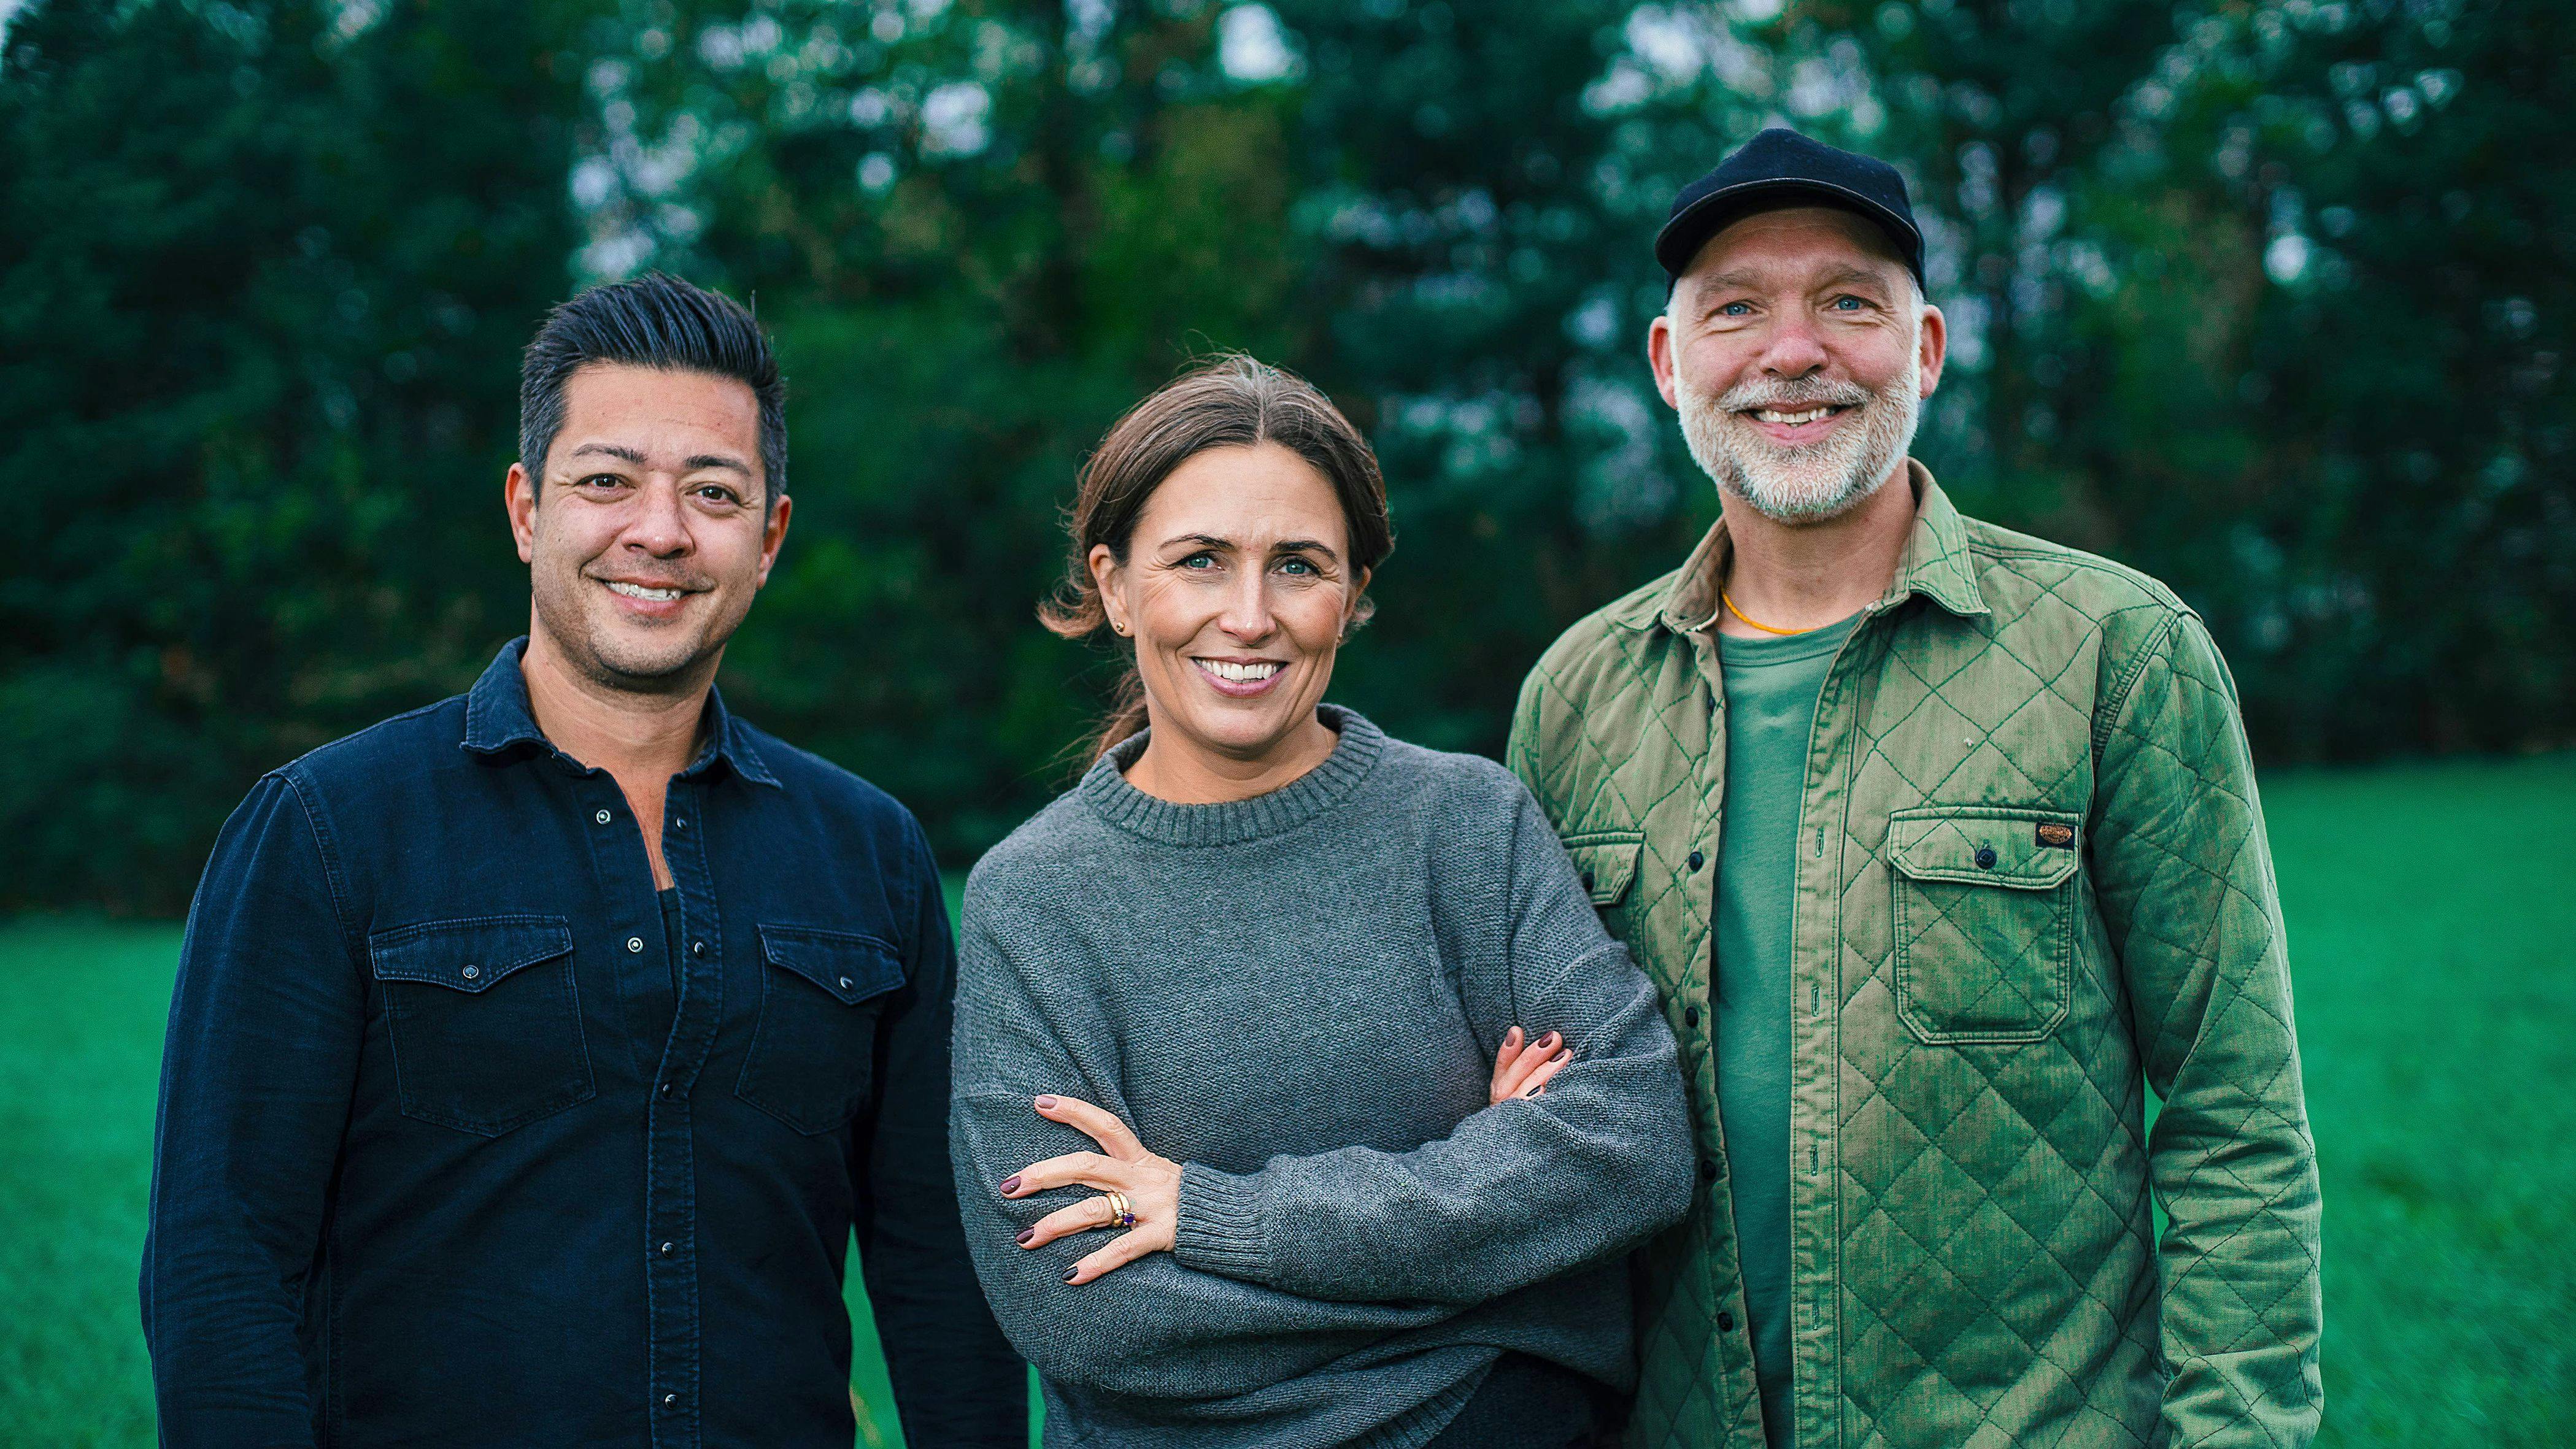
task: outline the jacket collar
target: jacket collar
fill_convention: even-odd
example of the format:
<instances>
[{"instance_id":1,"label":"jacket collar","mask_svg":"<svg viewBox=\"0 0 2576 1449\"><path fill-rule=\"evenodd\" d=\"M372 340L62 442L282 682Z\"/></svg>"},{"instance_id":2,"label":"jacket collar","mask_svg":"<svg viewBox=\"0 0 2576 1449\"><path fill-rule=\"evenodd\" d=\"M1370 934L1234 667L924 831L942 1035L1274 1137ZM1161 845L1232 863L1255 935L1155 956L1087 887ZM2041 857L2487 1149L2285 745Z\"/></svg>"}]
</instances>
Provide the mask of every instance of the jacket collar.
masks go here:
<instances>
[{"instance_id":1,"label":"jacket collar","mask_svg":"<svg viewBox=\"0 0 2576 1449\"><path fill-rule=\"evenodd\" d=\"M1919 592L1954 615L1965 617L1989 613L1976 579L1964 520L1923 464L1907 459L1908 480L1917 500L1917 515L1894 580L1878 606L1882 611ZM1710 628L1719 609L1718 584L1732 547L1722 516L1694 549L1665 589L1639 596L1613 615L1614 623L1643 631L1658 624L1679 635Z\"/></svg>"},{"instance_id":2,"label":"jacket collar","mask_svg":"<svg viewBox=\"0 0 2576 1449\"><path fill-rule=\"evenodd\" d=\"M528 639L524 635L506 644L468 693L463 749L492 757L526 745L561 755L535 722L521 666ZM725 708L719 690L709 689L709 744L683 774L695 775L719 760L748 781L783 789L754 743L748 728Z\"/></svg>"}]
</instances>

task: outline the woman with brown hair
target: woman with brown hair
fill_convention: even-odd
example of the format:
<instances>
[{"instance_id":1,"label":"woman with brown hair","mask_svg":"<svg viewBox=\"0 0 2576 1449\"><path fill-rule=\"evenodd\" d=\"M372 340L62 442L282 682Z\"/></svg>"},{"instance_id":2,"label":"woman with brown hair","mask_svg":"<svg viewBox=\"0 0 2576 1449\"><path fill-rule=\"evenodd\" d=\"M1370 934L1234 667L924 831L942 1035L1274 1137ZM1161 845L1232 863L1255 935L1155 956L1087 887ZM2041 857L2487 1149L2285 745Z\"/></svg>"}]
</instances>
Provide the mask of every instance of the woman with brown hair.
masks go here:
<instances>
[{"instance_id":1,"label":"woman with brown hair","mask_svg":"<svg viewBox=\"0 0 2576 1449\"><path fill-rule=\"evenodd\" d=\"M985 857L970 880L961 935L951 1139L969 1243L999 1322L1044 1378L1050 1445L1564 1447L1603 1428L1599 1402L1634 1386L1624 1251L1686 1210L1694 1164L1673 1043L1650 986L1603 929L1556 838L1521 784L1489 760L1410 747L1323 699L1338 649L1370 612L1365 589L1394 542L1370 449L1324 396L1284 371L1230 356L1188 372L1115 424L1080 476L1068 577L1045 622L1072 638L1104 627L1134 648L1130 686L1083 780Z\"/></svg>"}]
</instances>

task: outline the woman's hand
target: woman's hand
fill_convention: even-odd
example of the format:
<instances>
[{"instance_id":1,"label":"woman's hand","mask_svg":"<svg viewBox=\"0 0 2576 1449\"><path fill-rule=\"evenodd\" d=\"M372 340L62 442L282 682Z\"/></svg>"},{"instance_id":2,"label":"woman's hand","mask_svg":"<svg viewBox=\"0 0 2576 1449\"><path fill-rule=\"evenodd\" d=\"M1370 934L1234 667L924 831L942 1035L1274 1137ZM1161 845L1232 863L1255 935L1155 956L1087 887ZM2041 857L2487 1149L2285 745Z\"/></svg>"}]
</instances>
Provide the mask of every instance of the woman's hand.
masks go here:
<instances>
[{"instance_id":1,"label":"woman's hand","mask_svg":"<svg viewBox=\"0 0 2576 1449\"><path fill-rule=\"evenodd\" d=\"M1490 1087L1490 1102L1497 1104L1516 1097L1532 1097L1544 1094L1545 1084L1571 1060L1571 1049L1560 1050L1561 1038L1554 1030L1527 1042L1521 1029L1516 1025L1508 1030L1497 1057Z\"/></svg>"},{"instance_id":2,"label":"woman's hand","mask_svg":"<svg viewBox=\"0 0 2576 1449\"><path fill-rule=\"evenodd\" d=\"M1034 1163L999 1185L1002 1196L1013 1200L1058 1187L1082 1185L1103 1189L1103 1194L1052 1212L1016 1237L1020 1246L1030 1250L1078 1232L1124 1226L1130 1229L1077 1262L1064 1281L1083 1284L1152 1253L1171 1250L1175 1242L1180 1165L1149 1152L1119 1118L1089 1103L1066 1097L1038 1096L1033 1103L1038 1115L1079 1129L1100 1144L1101 1152L1076 1152ZM1133 1223L1122 1223L1109 1192L1124 1195Z\"/></svg>"}]
</instances>

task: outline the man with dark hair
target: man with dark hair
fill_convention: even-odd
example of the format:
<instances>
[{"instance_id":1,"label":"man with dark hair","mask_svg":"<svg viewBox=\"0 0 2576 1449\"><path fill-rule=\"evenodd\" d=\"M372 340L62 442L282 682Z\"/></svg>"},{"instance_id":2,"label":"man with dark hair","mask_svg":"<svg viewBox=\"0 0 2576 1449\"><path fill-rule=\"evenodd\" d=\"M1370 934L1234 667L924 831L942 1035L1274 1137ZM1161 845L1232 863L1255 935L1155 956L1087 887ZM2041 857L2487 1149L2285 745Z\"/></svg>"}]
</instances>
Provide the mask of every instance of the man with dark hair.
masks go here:
<instances>
[{"instance_id":1,"label":"man with dark hair","mask_svg":"<svg viewBox=\"0 0 2576 1449\"><path fill-rule=\"evenodd\" d=\"M729 715L712 681L788 530L782 379L756 323L732 301L660 275L588 291L554 310L525 354L521 460L508 470L504 505L532 586L532 623L469 691L320 749L265 776L222 831L192 910L170 1019L141 1297L166 1445L835 1445L853 1439L842 1269L854 1231L910 1444L1024 1447L1025 1377L981 1299L960 1231L946 1145L953 958L940 879L919 825L881 791Z\"/></svg>"}]
</instances>

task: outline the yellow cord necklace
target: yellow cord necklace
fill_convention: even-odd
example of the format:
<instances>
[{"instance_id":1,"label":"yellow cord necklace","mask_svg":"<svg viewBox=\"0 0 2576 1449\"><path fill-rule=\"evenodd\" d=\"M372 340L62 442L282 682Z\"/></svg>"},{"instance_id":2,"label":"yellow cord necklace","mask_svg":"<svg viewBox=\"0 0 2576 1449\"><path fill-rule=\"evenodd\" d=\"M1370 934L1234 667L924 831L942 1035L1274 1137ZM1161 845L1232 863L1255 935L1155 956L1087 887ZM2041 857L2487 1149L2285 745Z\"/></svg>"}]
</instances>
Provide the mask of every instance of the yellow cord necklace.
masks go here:
<instances>
[{"instance_id":1,"label":"yellow cord necklace","mask_svg":"<svg viewBox=\"0 0 2576 1449\"><path fill-rule=\"evenodd\" d=\"M1722 587L1721 598L1727 611L1740 622L1761 632L1775 636L1794 636L1814 631L1811 629L1787 629L1771 626L1752 619L1740 611Z\"/></svg>"}]
</instances>

